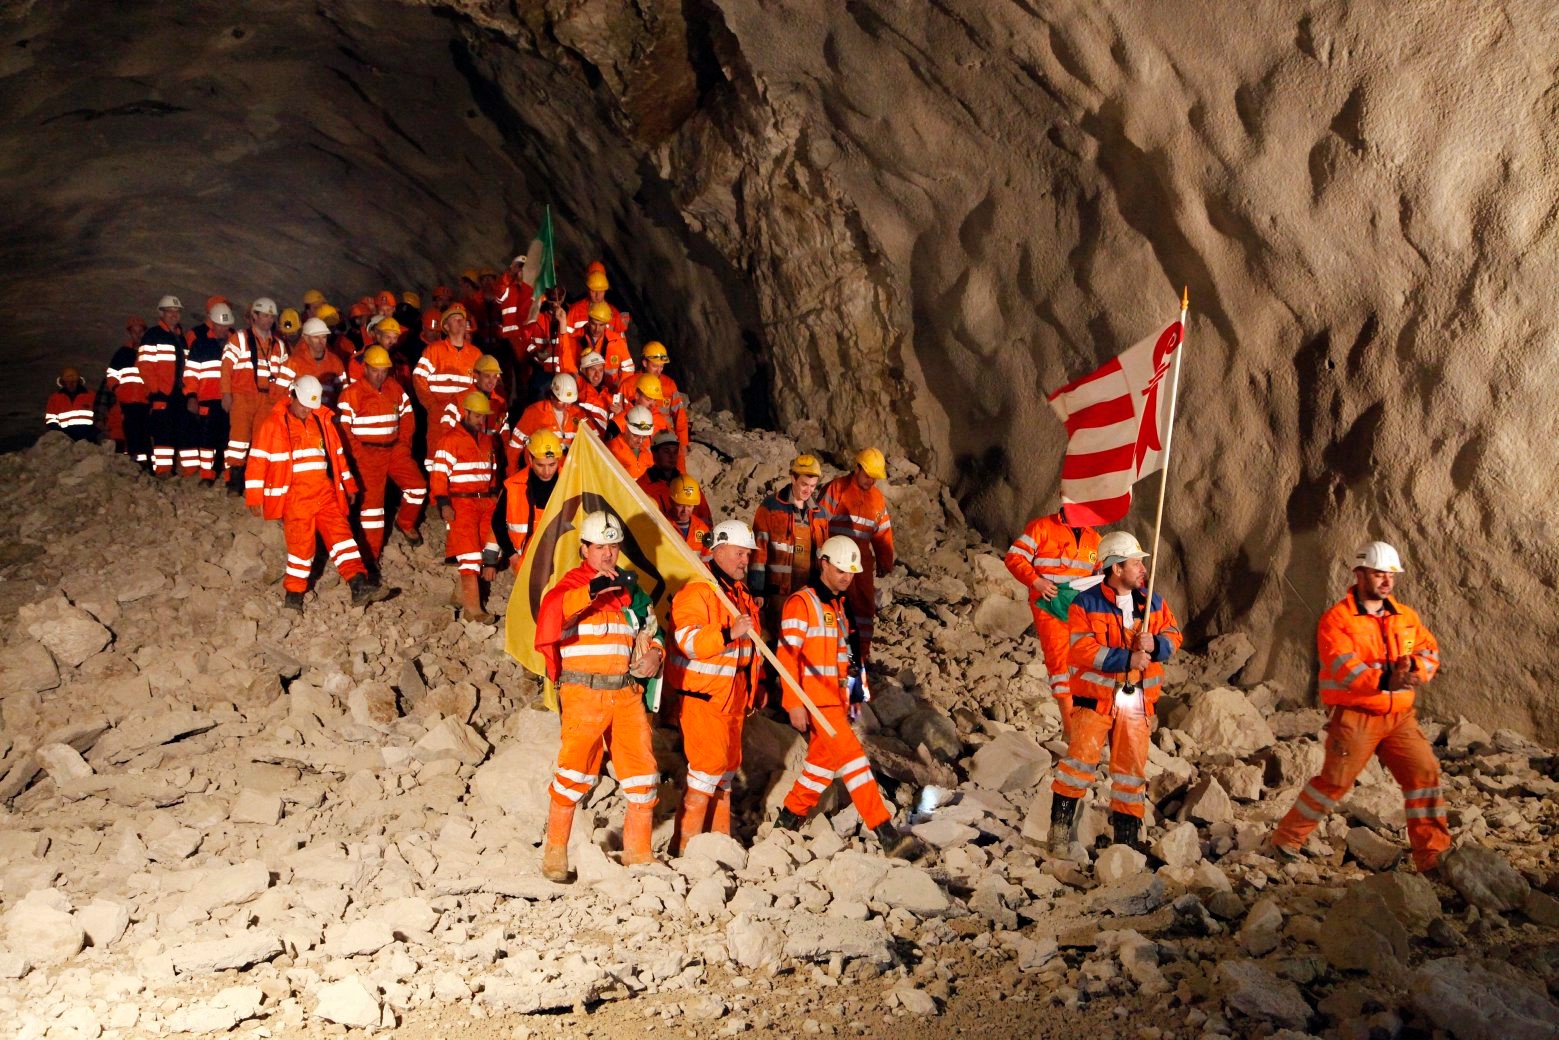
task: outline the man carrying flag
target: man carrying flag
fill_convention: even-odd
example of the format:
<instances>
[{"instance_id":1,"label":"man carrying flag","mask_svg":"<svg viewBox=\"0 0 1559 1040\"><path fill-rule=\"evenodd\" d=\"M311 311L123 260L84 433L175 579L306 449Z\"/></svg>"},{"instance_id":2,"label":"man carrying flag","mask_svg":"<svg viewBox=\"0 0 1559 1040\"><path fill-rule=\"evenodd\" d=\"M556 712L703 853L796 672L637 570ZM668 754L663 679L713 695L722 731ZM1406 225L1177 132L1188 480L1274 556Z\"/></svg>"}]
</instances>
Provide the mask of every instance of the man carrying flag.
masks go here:
<instances>
[{"instance_id":1,"label":"man carrying flag","mask_svg":"<svg viewBox=\"0 0 1559 1040\"><path fill-rule=\"evenodd\" d=\"M1009 573L1026 586L1051 690L1059 706L1064 736L1071 736L1072 697L1070 692L1069 631L1064 602L1058 612L1052 609L1060 599L1070 603L1071 580L1092 575L1098 559L1099 534L1090 526L1069 523L1068 507L1064 504L1056 513L1033 519L1008 550L1004 560Z\"/></svg>"},{"instance_id":2,"label":"man carrying flag","mask_svg":"<svg viewBox=\"0 0 1559 1040\"><path fill-rule=\"evenodd\" d=\"M562 577L542 600L536 622L535 647L545 660L548 678L557 685L561 702L562 732L555 776L550 789L550 809L541 870L550 881L570 881L567 846L576 806L598 780L605 750L610 753L627 805L623 830L623 865L652 863L651 840L660 779L653 751L650 722L637 680L657 674L663 657L651 601L630 572L616 566L624 534L623 522L609 512L597 511L586 515L580 525L582 563Z\"/></svg>"}]
</instances>

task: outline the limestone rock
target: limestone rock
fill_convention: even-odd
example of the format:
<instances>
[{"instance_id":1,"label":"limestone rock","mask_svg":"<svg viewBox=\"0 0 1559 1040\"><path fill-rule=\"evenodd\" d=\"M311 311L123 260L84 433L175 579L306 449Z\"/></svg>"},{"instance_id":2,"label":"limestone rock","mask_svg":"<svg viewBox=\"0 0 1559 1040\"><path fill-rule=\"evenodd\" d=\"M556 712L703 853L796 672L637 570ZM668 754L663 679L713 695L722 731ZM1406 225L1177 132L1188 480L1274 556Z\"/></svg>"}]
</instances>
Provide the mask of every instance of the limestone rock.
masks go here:
<instances>
[{"instance_id":1,"label":"limestone rock","mask_svg":"<svg viewBox=\"0 0 1559 1040\"><path fill-rule=\"evenodd\" d=\"M778 967L785 943L784 935L776 925L747 914L738 914L726 925L725 936L728 950L732 959L743 968L751 971L772 970Z\"/></svg>"},{"instance_id":2,"label":"limestone rock","mask_svg":"<svg viewBox=\"0 0 1559 1040\"><path fill-rule=\"evenodd\" d=\"M1226 1007L1243 1015L1265 1021L1276 1027L1303 1030L1312 1011L1293 982L1280 979L1262 965L1250 960L1226 960L1218 965L1217 972Z\"/></svg>"},{"instance_id":3,"label":"limestone rock","mask_svg":"<svg viewBox=\"0 0 1559 1040\"><path fill-rule=\"evenodd\" d=\"M1421 875L1397 871L1383 873L1367 878L1353 886L1352 891L1378 897L1409 933L1423 934L1432 922L1441 916L1442 908L1434 886Z\"/></svg>"},{"instance_id":4,"label":"limestone rock","mask_svg":"<svg viewBox=\"0 0 1559 1040\"><path fill-rule=\"evenodd\" d=\"M1404 852L1401 846L1381 836L1368 827L1354 827L1349 829L1346 840L1348 850L1358 862L1374 871L1389 871L1399 862Z\"/></svg>"},{"instance_id":5,"label":"limestone rock","mask_svg":"<svg viewBox=\"0 0 1559 1040\"><path fill-rule=\"evenodd\" d=\"M1187 821L1170 826L1152 844L1154 855L1164 862L1166 866L1175 868L1192 866L1202 859L1199 833L1194 823Z\"/></svg>"},{"instance_id":6,"label":"limestone rock","mask_svg":"<svg viewBox=\"0 0 1559 1040\"><path fill-rule=\"evenodd\" d=\"M113 637L111 632L85 611L61 598L24 607L18 612L18 623L31 636L46 647L55 660L70 667L77 667L106 647Z\"/></svg>"},{"instance_id":7,"label":"limestone rock","mask_svg":"<svg viewBox=\"0 0 1559 1040\"><path fill-rule=\"evenodd\" d=\"M951 719L935 709L919 708L901 722L899 732L903 740L912 747L924 745L931 754L941 761L955 762L963 754L963 744Z\"/></svg>"},{"instance_id":8,"label":"limestone rock","mask_svg":"<svg viewBox=\"0 0 1559 1040\"><path fill-rule=\"evenodd\" d=\"M1176 727L1192 738L1200 748L1244 756L1271 746L1277 741L1265 720L1238 689L1224 686L1194 694L1191 699L1190 710Z\"/></svg>"},{"instance_id":9,"label":"limestone rock","mask_svg":"<svg viewBox=\"0 0 1559 1040\"><path fill-rule=\"evenodd\" d=\"M130 910L120 903L98 898L75 914L76 921L81 927L89 944L97 948L104 948L116 942L124 935L130 924Z\"/></svg>"},{"instance_id":10,"label":"limestone rock","mask_svg":"<svg viewBox=\"0 0 1559 1040\"><path fill-rule=\"evenodd\" d=\"M360 725L383 729L394 723L399 716L396 691L386 682L370 682L357 685L347 694L347 707L352 720Z\"/></svg>"},{"instance_id":11,"label":"limestone rock","mask_svg":"<svg viewBox=\"0 0 1559 1040\"><path fill-rule=\"evenodd\" d=\"M748 855L746 848L737 840L729 835L712 832L707 832L691 837L683 854L688 857L700 857L711 860L732 871L740 871L746 866Z\"/></svg>"},{"instance_id":12,"label":"limestone rock","mask_svg":"<svg viewBox=\"0 0 1559 1040\"><path fill-rule=\"evenodd\" d=\"M1033 625L1032 615L1027 605L1021 601L997 593L985 597L976 608L972 619L975 630L982 635L1016 638L1026 634Z\"/></svg>"},{"instance_id":13,"label":"limestone rock","mask_svg":"<svg viewBox=\"0 0 1559 1040\"><path fill-rule=\"evenodd\" d=\"M891 865L890 861L878 854L847 850L836 853L822 872L821 879L837 901L862 902L867 900L876 886L887 874Z\"/></svg>"},{"instance_id":14,"label":"limestone rock","mask_svg":"<svg viewBox=\"0 0 1559 1040\"><path fill-rule=\"evenodd\" d=\"M1150 913L1165 903L1167 899L1163 880L1156 874L1141 872L1095 890L1089 898L1090 906L1096 911L1124 917Z\"/></svg>"},{"instance_id":15,"label":"limestone rock","mask_svg":"<svg viewBox=\"0 0 1559 1040\"><path fill-rule=\"evenodd\" d=\"M108 763L122 764L144 751L180 738L212 729L217 725L217 720L206 714L189 709L156 713L128 721L114 728L99 741L89 754L89 761L97 764Z\"/></svg>"},{"instance_id":16,"label":"limestone rock","mask_svg":"<svg viewBox=\"0 0 1559 1040\"><path fill-rule=\"evenodd\" d=\"M221 990L209 1000L176 1009L167 1020L168 1030L175 1033L215 1034L228 1031L241 1022L253 1017L260 1012L265 993L260 986L232 986Z\"/></svg>"},{"instance_id":17,"label":"limestone rock","mask_svg":"<svg viewBox=\"0 0 1559 1040\"><path fill-rule=\"evenodd\" d=\"M273 826L281 820L283 809L283 799L279 794L259 791L245 788L234 802L229 818L236 823L247 823L265 826Z\"/></svg>"},{"instance_id":18,"label":"limestone rock","mask_svg":"<svg viewBox=\"0 0 1559 1040\"><path fill-rule=\"evenodd\" d=\"M507 729L506 738L499 745L490 759L478 768L472 780L472 789L479 803L503 809L521 832L540 828L545 822L547 800L546 791L552 780L560 729L557 713L527 710L516 713Z\"/></svg>"},{"instance_id":19,"label":"limestone rock","mask_svg":"<svg viewBox=\"0 0 1559 1040\"><path fill-rule=\"evenodd\" d=\"M1217 824L1226 822L1233 817L1234 805L1216 778L1207 777L1194 786L1187 795L1180 813L1182 821L1194 820L1206 824Z\"/></svg>"},{"instance_id":20,"label":"limestone rock","mask_svg":"<svg viewBox=\"0 0 1559 1040\"><path fill-rule=\"evenodd\" d=\"M1440 867L1443 878L1469 902L1484 909L1502 912L1519 909L1525 904L1531 886L1501 855L1483 846L1467 844L1452 849L1441 857Z\"/></svg>"},{"instance_id":21,"label":"limestone rock","mask_svg":"<svg viewBox=\"0 0 1559 1040\"><path fill-rule=\"evenodd\" d=\"M54 657L42 643L29 639L20 639L13 643L3 655L3 664L0 668L0 680L6 693L17 691L40 693L57 688L60 683L60 676Z\"/></svg>"},{"instance_id":22,"label":"limestone rock","mask_svg":"<svg viewBox=\"0 0 1559 1040\"><path fill-rule=\"evenodd\" d=\"M1194 667L1189 670L1188 681L1198 685L1214 686L1229 683L1233 677L1256 654L1256 646L1245 632L1234 632L1215 637L1208 644Z\"/></svg>"},{"instance_id":23,"label":"limestone rock","mask_svg":"<svg viewBox=\"0 0 1559 1040\"><path fill-rule=\"evenodd\" d=\"M982 787L997 791L1020 790L1034 785L1048 773L1052 762L1051 755L1028 735L1014 731L999 734L975 752L970 771L970 779Z\"/></svg>"},{"instance_id":24,"label":"limestone rock","mask_svg":"<svg viewBox=\"0 0 1559 1040\"><path fill-rule=\"evenodd\" d=\"M878 882L870 893L871 901L907 911L921 917L944 913L950 908L951 903L945 891L925 870L912 866L893 866Z\"/></svg>"},{"instance_id":25,"label":"limestone rock","mask_svg":"<svg viewBox=\"0 0 1559 1040\"><path fill-rule=\"evenodd\" d=\"M1238 935L1238 941L1251 957L1262 957L1278 947L1281 941L1281 931L1285 916L1275 898L1267 897L1259 900L1251 909L1242 923Z\"/></svg>"},{"instance_id":26,"label":"limestone rock","mask_svg":"<svg viewBox=\"0 0 1559 1040\"><path fill-rule=\"evenodd\" d=\"M379 1026L381 1019L381 1005L378 993L358 976L354 975L321 986L316 992L314 1016L352 1028L363 1028Z\"/></svg>"},{"instance_id":27,"label":"limestone rock","mask_svg":"<svg viewBox=\"0 0 1559 1040\"><path fill-rule=\"evenodd\" d=\"M937 1015L938 1011L937 1003L932 995L922 989L905 984L895 988L892 992L897 1001L911 1014L924 1017Z\"/></svg>"},{"instance_id":28,"label":"limestone rock","mask_svg":"<svg viewBox=\"0 0 1559 1040\"><path fill-rule=\"evenodd\" d=\"M94 771L75 748L63 743L52 743L39 746L34 753L39 765L57 784L92 775Z\"/></svg>"},{"instance_id":29,"label":"limestone rock","mask_svg":"<svg viewBox=\"0 0 1559 1040\"><path fill-rule=\"evenodd\" d=\"M9 909L0 920L8 947L23 954L35 966L59 964L75 956L85 946L86 934L80 923L66 910L34 898L41 893L35 892Z\"/></svg>"},{"instance_id":30,"label":"limestone rock","mask_svg":"<svg viewBox=\"0 0 1559 1040\"><path fill-rule=\"evenodd\" d=\"M1409 988L1412 1008L1460 1040L1555 1040L1559 1035L1559 1008L1540 988L1502 964L1457 957L1424 962L1412 975Z\"/></svg>"},{"instance_id":31,"label":"limestone rock","mask_svg":"<svg viewBox=\"0 0 1559 1040\"><path fill-rule=\"evenodd\" d=\"M486 757L491 745L471 727L452 717L443 717L431 725L424 736L415 743L414 752L424 762L451 760L468 765L479 765Z\"/></svg>"},{"instance_id":32,"label":"limestone rock","mask_svg":"<svg viewBox=\"0 0 1559 1040\"><path fill-rule=\"evenodd\" d=\"M892 959L890 937L880 920L854 920L797 913L789 915L784 922L784 956L801 960L825 960L837 954L846 958L865 958L874 963L887 965Z\"/></svg>"},{"instance_id":33,"label":"limestone rock","mask_svg":"<svg viewBox=\"0 0 1559 1040\"><path fill-rule=\"evenodd\" d=\"M1404 962L1410 945L1406 930L1379 895L1355 887L1331 908L1322 921L1319 939L1321 952L1332 966L1341 970L1380 971L1390 962Z\"/></svg>"},{"instance_id":34,"label":"limestone rock","mask_svg":"<svg viewBox=\"0 0 1559 1040\"><path fill-rule=\"evenodd\" d=\"M1144 855L1127 845L1114 844L1099 853L1094 862L1095 875L1101 885L1112 885L1119 881L1145 871L1147 861Z\"/></svg>"},{"instance_id":35,"label":"limestone rock","mask_svg":"<svg viewBox=\"0 0 1559 1040\"><path fill-rule=\"evenodd\" d=\"M171 964L177 973L188 975L205 975L233 968L244 968L270 959L280 954L283 948L280 938L273 932L259 930L245 932L224 938L190 942L171 949Z\"/></svg>"}]
</instances>

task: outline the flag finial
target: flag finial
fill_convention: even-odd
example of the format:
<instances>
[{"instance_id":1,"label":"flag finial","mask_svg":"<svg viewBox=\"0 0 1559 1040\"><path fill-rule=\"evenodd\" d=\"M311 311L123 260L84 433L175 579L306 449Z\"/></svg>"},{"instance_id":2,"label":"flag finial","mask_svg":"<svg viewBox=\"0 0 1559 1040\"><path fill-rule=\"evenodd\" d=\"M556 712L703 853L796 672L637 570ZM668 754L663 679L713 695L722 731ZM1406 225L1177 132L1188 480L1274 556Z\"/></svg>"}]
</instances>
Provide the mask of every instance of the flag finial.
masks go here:
<instances>
[{"instance_id":1,"label":"flag finial","mask_svg":"<svg viewBox=\"0 0 1559 1040\"><path fill-rule=\"evenodd\" d=\"M1183 288L1182 305L1182 311L1187 310L1189 305L1189 300L1188 285Z\"/></svg>"}]
</instances>

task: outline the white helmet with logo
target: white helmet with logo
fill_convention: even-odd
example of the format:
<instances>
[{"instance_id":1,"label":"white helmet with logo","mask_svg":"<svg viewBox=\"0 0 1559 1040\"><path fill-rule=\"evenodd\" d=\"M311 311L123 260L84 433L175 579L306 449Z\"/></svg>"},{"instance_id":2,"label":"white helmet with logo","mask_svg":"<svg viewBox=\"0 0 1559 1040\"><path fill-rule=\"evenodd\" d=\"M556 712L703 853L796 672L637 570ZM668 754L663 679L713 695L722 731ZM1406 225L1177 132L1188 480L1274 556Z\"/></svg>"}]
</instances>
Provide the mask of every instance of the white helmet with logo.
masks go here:
<instances>
[{"instance_id":1,"label":"white helmet with logo","mask_svg":"<svg viewBox=\"0 0 1559 1040\"><path fill-rule=\"evenodd\" d=\"M595 511L586 515L580 525L580 538L583 543L602 545L620 545L625 538L621 522L617 517L606 511Z\"/></svg>"},{"instance_id":2,"label":"white helmet with logo","mask_svg":"<svg viewBox=\"0 0 1559 1040\"><path fill-rule=\"evenodd\" d=\"M1359 548L1353 557L1353 567L1392 573L1400 573L1404 571L1398 551L1390 544L1380 541L1372 541Z\"/></svg>"},{"instance_id":3,"label":"white helmet with logo","mask_svg":"<svg viewBox=\"0 0 1559 1040\"><path fill-rule=\"evenodd\" d=\"M315 317L304 322L300 334L305 337L320 336L329 336L331 329L322 319Z\"/></svg>"},{"instance_id":4,"label":"white helmet with logo","mask_svg":"<svg viewBox=\"0 0 1559 1040\"><path fill-rule=\"evenodd\" d=\"M648 436L654 431L654 417L648 408L641 406L635 406L627 411L626 420L628 432L640 436Z\"/></svg>"},{"instance_id":5,"label":"white helmet with logo","mask_svg":"<svg viewBox=\"0 0 1559 1040\"><path fill-rule=\"evenodd\" d=\"M851 574L857 574L863 572L860 549L854 540L842 535L837 535L825 540L819 554L820 560L826 560L842 571Z\"/></svg>"},{"instance_id":6,"label":"white helmet with logo","mask_svg":"<svg viewBox=\"0 0 1559 1040\"><path fill-rule=\"evenodd\" d=\"M296 380L292 388L293 397L306 407L312 409L320 406L323 398L323 389L319 379L312 375L303 375Z\"/></svg>"},{"instance_id":7,"label":"white helmet with logo","mask_svg":"<svg viewBox=\"0 0 1559 1040\"><path fill-rule=\"evenodd\" d=\"M251 313L266 314L273 316L278 314L277 305L272 298L262 297L255 300L251 307Z\"/></svg>"},{"instance_id":8,"label":"white helmet with logo","mask_svg":"<svg viewBox=\"0 0 1559 1040\"><path fill-rule=\"evenodd\" d=\"M751 550L757 549L755 538L751 529L746 523L740 520L724 520L713 528L710 541L711 548L717 548L723 545L730 545Z\"/></svg>"},{"instance_id":9,"label":"white helmet with logo","mask_svg":"<svg viewBox=\"0 0 1559 1040\"><path fill-rule=\"evenodd\" d=\"M551 394L559 402L565 404L575 403L578 399L577 383L574 376L569 373L561 373L554 375L551 384Z\"/></svg>"},{"instance_id":10,"label":"white helmet with logo","mask_svg":"<svg viewBox=\"0 0 1559 1040\"><path fill-rule=\"evenodd\" d=\"M166 295L159 300L157 307L159 310L168 309L178 309L182 310L182 304L176 296Z\"/></svg>"},{"instance_id":11,"label":"white helmet with logo","mask_svg":"<svg viewBox=\"0 0 1559 1040\"><path fill-rule=\"evenodd\" d=\"M211 308L207 316L208 324L230 326L234 324L234 316L230 307L224 303L218 303Z\"/></svg>"},{"instance_id":12,"label":"white helmet with logo","mask_svg":"<svg viewBox=\"0 0 1559 1040\"><path fill-rule=\"evenodd\" d=\"M1127 531L1114 531L1106 534L1101 538L1098 550L1099 563L1103 568L1132 559L1146 559L1150 555L1142 549L1136 537Z\"/></svg>"}]
</instances>

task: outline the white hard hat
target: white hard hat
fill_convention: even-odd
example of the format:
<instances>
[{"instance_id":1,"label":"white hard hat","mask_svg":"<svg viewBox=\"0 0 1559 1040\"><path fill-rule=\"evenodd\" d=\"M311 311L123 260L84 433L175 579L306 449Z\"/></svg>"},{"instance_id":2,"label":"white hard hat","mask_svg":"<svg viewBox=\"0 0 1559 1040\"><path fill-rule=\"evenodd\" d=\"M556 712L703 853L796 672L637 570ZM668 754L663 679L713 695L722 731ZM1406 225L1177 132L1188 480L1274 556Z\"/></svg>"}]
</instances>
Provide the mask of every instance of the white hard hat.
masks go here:
<instances>
[{"instance_id":1,"label":"white hard hat","mask_svg":"<svg viewBox=\"0 0 1559 1040\"><path fill-rule=\"evenodd\" d=\"M646 436L652 433L654 429L654 417L648 408L641 406L636 406L628 410L626 417L627 428L630 433L637 435Z\"/></svg>"},{"instance_id":2,"label":"white hard hat","mask_svg":"<svg viewBox=\"0 0 1559 1040\"><path fill-rule=\"evenodd\" d=\"M327 324L322 320L317 318L310 318L302 325L301 334L306 337L325 335L329 335L331 330Z\"/></svg>"},{"instance_id":3,"label":"white hard hat","mask_svg":"<svg viewBox=\"0 0 1559 1040\"><path fill-rule=\"evenodd\" d=\"M677 435L674 431L667 429L655 434L651 443L652 447L658 447L664 445L680 445Z\"/></svg>"},{"instance_id":4,"label":"white hard hat","mask_svg":"<svg viewBox=\"0 0 1559 1040\"><path fill-rule=\"evenodd\" d=\"M852 574L862 573L862 567L860 549L854 540L842 535L837 535L825 540L818 557L828 561L842 571Z\"/></svg>"},{"instance_id":5,"label":"white hard hat","mask_svg":"<svg viewBox=\"0 0 1559 1040\"><path fill-rule=\"evenodd\" d=\"M581 371L588 368L605 364L605 360L602 354L594 350L590 350L585 352L581 357L579 363L579 367Z\"/></svg>"},{"instance_id":6,"label":"white hard hat","mask_svg":"<svg viewBox=\"0 0 1559 1040\"><path fill-rule=\"evenodd\" d=\"M1353 557L1353 567L1392 573L1400 573L1404 571L1398 551L1390 544L1380 541L1372 541L1359 548Z\"/></svg>"},{"instance_id":7,"label":"white hard hat","mask_svg":"<svg viewBox=\"0 0 1559 1040\"><path fill-rule=\"evenodd\" d=\"M717 548L722 545L733 545L740 548L756 550L756 542L751 528L744 521L734 519L723 521L714 527L710 541L711 548Z\"/></svg>"},{"instance_id":8,"label":"white hard hat","mask_svg":"<svg viewBox=\"0 0 1559 1040\"><path fill-rule=\"evenodd\" d=\"M567 404L575 403L578 399L577 383L573 375L568 373L559 373L554 376L551 382L551 394L559 403Z\"/></svg>"},{"instance_id":9,"label":"white hard hat","mask_svg":"<svg viewBox=\"0 0 1559 1040\"><path fill-rule=\"evenodd\" d=\"M580 526L580 537L582 542L593 544L605 544L614 545L622 543L624 534L621 522L617 517L605 511L595 511L586 515Z\"/></svg>"},{"instance_id":10,"label":"white hard hat","mask_svg":"<svg viewBox=\"0 0 1559 1040\"><path fill-rule=\"evenodd\" d=\"M308 408L316 408L321 405L323 397L323 388L318 378L312 375L303 375L296 380L292 388L292 393L295 399Z\"/></svg>"},{"instance_id":11,"label":"white hard hat","mask_svg":"<svg viewBox=\"0 0 1559 1040\"><path fill-rule=\"evenodd\" d=\"M211 308L207 316L208 324L230 326L234 324L234 316L230 307L224 303L218 303Z\"/></svg>"},{"instance_id":12,"label":"white hard hat","mask_svg":"<svg viewBox=\"0 0 1559 1040\"><path fill-rule=\"evenodd\" d=\"M1137 538L1128 531L1114 531L1106 534L1101 538L1098 550L1098 555L1102 569L1129 559L1146 559L1151 555L1142 550Z\"/></svg>"},{"instance_id":13,"label":"white hard hat","mask_svg":"<svg viewBox=\"0 0 1559 1040\"><path fill-rule=\"evenodd\" d=\"M182 309L182 304L176 296L168 295L164 295L159 301L157 308L159 310L172 308L175 309Z\"/></svg>"},{"instance_id":14,"label":"white hard hat","mask_svg":"<svg viewBox=\"0 0 1559 1040\"><path fill-rule=\"evenodd\" d=\"M262 297L255 300L251 307L251 313L267 314L274 316L278 314L278 309L274 300L266 297Z\"/></svg>"}]
</instances>

